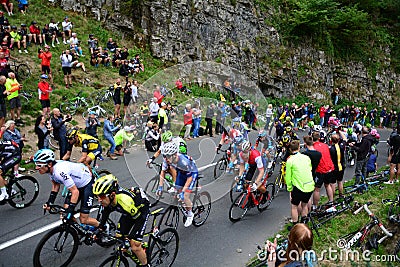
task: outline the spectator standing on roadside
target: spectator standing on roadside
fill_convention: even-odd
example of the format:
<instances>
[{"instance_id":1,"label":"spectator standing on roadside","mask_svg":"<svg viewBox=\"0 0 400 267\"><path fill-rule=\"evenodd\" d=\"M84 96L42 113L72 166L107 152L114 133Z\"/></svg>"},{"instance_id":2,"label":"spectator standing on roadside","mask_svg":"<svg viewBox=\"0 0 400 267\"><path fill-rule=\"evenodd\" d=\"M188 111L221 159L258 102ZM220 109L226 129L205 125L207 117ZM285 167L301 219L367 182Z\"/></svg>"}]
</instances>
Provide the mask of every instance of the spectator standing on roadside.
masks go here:
<instances>
[{"instance_id":1,"label":"spectator standing on roadside","mask_svg":"<svg viewBox=\"0 0 400 267\"><path fill-rule=\"evenodd\" d=\"M193 121L193 114L191 104L186 104L184 112L184 124L185 128L184 139L189 140L191 139L190 135L190 131L192 127Z\"/></svg>"},{"instance_id":2,"label":"spectator standing on roadside","mask_svg":"<svg viewBox=\"0 0 400 267\"><path fill-rule=\"evenodd\" d=\"M325 117L326 109L324 105L321 105L320 109L319 109L320 125L322 126L324 125L324 121Z\"/></svg>"},{"instance_id":3,"label":"spectator standing on roadside","mask_svg":"<svg viewBox=\"0 0 400 267\"><path fill-rule=\"evenodd\" d=\"M42 74L47 74L49 78L50 82L50 84L53 84L52 74L50 66L51 62L52 54L50 51L50 46L46 45L45 44L44 51L40 48L39 47L38 54L38 58L41 59L41 68Z\"/></svg>"},{"instance_id":4,"label":"spectator standing on roadside","mask_svg":"<svg viewBox=\"0 0 400 267\"><path fill-rule=\"evenodd\" d=\"M130 112L129 112L128 108L131 101L132 90L131 87L132 85L130 81L127 81L124 88L123 89L123 102L124 108L123 106L124 114L125 119Z\"/></svg>"},{"instance_id":5,"label":"spectator standing on roadside","mask_svg":"<svg viewBox=\"0 0 400 267\"><path fill-rule=\"evenodd\" d=\"M39 115L36 120L35 125L34 131L38 137L38 141L37 146L38 144L38 149L48 149L49 147L50 133L52 130L50 121L46 120L46 117L43 115Z\"/></svg>"},{"instance_id":6,"label":"spectator standing on roadside","mask_svg":"<svg viewBox=\"0 0 400 267\"><path fill-rule=\"evenodd\" d=\"M151 121L154 123L156 123L158 120L158 116L159 108L160 108L158 104L158 99L155 97L153 97L152 101L149 106L150 116Z\"/></svg>"},{"instance_id":7,"label":"spectator standing on roadside","mask_svg":"<svg viewBox=\"0 0 400 267\"><path fill-rule=\"evenodd\" d=\"M357 154L356 157L357 158L355 172L356 180L356 184L360 183L362 178L362 177L366 178L367 172L367 164L369 156L369 152L374 141L374 137L373 137L369 134L369 130L367 127L363 126L361 131L362 137L360 142L356 143L353 142L348 145L353 148Z\"/></svg>"},{"instance_id":8,"label":"spectator standing on roadside","mask_svg":"<svg viewBox=\"0 0 400 267\"><path fill-rule=\"evenodd\" d=\"M5 132L3 134L3 140L6 141L13 141L17 144L20 151L22 158L22 152L24 145L24 141L26 141L25 134L21 135L20 131L15 127L15 122L12 120L8 120L5 124L5 128L6 128ZM18 163L14 166L14 174L17 178L18 177L20 176L18 172L19 171L23 171L26 169L24 168L20 168Z\"/></svg>"},{"instance_id":9,"label":"spectator standing on roadside","mask_svg":"<svg viewBox=\"0 0 400 267\"><path fill-rule=\"evenodd\" d=\"M68 122L72 120L72 116L68 115L64 118L57 107L53 109L53 114L51 118L51 124L53 128L53 134L56 141L58 141L60 149L60 159L62 159L65 154L66 154L67 150L68 143L66 135L67 130L64 122Z\"/></svg>"},{"instance_id":10,"label":"spectator standing on roadside","mask_svg":"<svg viewBox=\"0 0 400 267\"><path fill-rule=\"evenodd\" d=\"M400 124L398 124L397 127L397 132L391 134L389 140L389 144L392 148L391 152L388 159L390 162L390 178L388 182L384 182L387 184L394 184L394 183L399 181L400 175ZM397 169L397 171L394 170Z\"/></svg>"},{"instance_id":11,"label":"spectator standing on roadside","mask_svg":"<svg viewBox=\"0 0 400 267\"><path fill-rule=\"evenodd\" d=\"M313 205L317 207L320 199L320 190L323 184L324 184L327 194L329 201L333 201L333 196L334 192L332 190L331 183L332 175L332 171L334 171L334 166L331 158L329 149L328 145L320 141L320 137L322 137L319 132L313 132L312 135L315 150L319 151L322 155L321 159L318 166L316 170L316 176L315 189L313 197Z\"/></svg>"},{"instance_id":12,"label":"spectator standing on roadside","mask_svg":"<svg viewBox=\"0 0 400 267\"><path fill-rule=\"evenodd\" d=\"M153 93L153 97L157 98L157 102L160 106L162 102L164 97L165 97L161 92L160 87L161 86L157 85Z\"/></svg>"},{"instance_id":13,"label":"spectator standing on roadside","mask_svg":"<svg viewBox=\"0 0 400 267\"><path fill-rule=\"evenodd\" d=\"M213 137L213 128L212 121L214 116L215 110L215 105L212 101L209 106L207 108L206 112L206 116L205 121L206 121L205 136L208 132L210 137Z\"/></svg>"},{"instance_id":14,"label":"spectator standing on roadside","mask_svg":"<svg viewBox=\"0 0 400 267\"><path fill-rule=\"evenodd\" d=\"M384 108L381 110L379 118L380 120L379 128L383 128L384 126L384 120L386 120L387 114L386 107L382 107Z\"/></svg>"},{"instance_id":15,"label":"spectator standing on roadside","mask_svg":"<svg viewBox=\"0 0 400 267\"><path fill-rule=\"evenodd\" d=\"M86 134L87 134L98 139L97 130L98 127L100 127L100 122L97 118L96 116L96 112L92 111L90 111L88 115L88 117L86 121L86 128L85 130Z\"/></svg>"},{"instance_id":16,"label":"spectator standing on roadside","mask_svg":"<svg viewBox=\"0 0 400 267\"><path fill-rule=\"evenodd\" d=\"M334 170L332 174L331 185L334 194L335 192L335 183L334 178L336 181L338 186L339 196L340 197L344 196L343 195L343 180L345 168L346 167L345 160L345 148L343 142L341 142L340 135L336 134L331 135L331 140L332 144L330 148L330 153L332 161L334 165Z\"/></svg>"},{"instance_id":17,"label":"spectator standing on roadside","mask_svg":"<svg viewBox=\"0 0 400 267\"><path fill-rule=\"evenodd\" d=\"M114 114L115 118L121 118L120 112L121 98L121 92L122 88L121 83L121 79L119 78L115 81L117 82L113 85L114 91L113 99L115 107L114 108Z\"/></svg>"},{"instance_id":18,"label":"spectator standing on roadside","mask_svg":"<svg viewBox=\"0 0 400 267\"><path fill-rule=\"evenodd\" d=\"M51 87L47 81L48 77L46 74L42 74L40 77L41 79L39 83L38 84L38 89L39 99L41 103L42 109L42 115L46 117L47 119L50 115L50 98L49 98L51 91L52 93L52 89Z\"/></svg>"},{"instance_id":19,"label":"spectator standing on roadside","mask_svg":"<svg viewBox=\"0 0 400 267\"><path fill-rule=\"evenodd\" d=\"M268 106L266 110L266 123L264 127L264 130L269 130L269 135L271 134L272 126L273 125L270 125L272 117L273 117L273 111L272 107L273 108L272 104L268 104Z\"/></svg>"},{"instance_id":20,"label":"spectator standing on roadside","mask_svg":"<svg viewBox=\"0 0 400 267\"><path fill-rule=\"evenodd\" d=\"M72 67L71 69L72 59L72 55L70 54L70 50L66 49L68 50L63 51L63 52L60 57L61 65L62 65L62 69L64 76L64 80L65 86L67 89L72 87L72 80L71 73Z\"/></svg>"},{"instance_id":21,"label":"spectator standing on roadside","mask_svg":"<svg viewBox=\"0 0 400 267\"><path fill-rule=\"evenodd\" d=\"M315 149L313 145L314 144L313 140L311 136L308 135L303 137L304 142L306 147L306 150L302 153L308 156L310 158L312 166L312 172L313 180L316 181L316 170L318 166L322 156L321 152L320 152L316 150Z\"/></svg>"},{"instance_id":22,"label":"spectator standing on roadside","mask_svg":"<svg viewBox=\"0 0 400 267\"><path fill-rule=\"evenodd\" d=\"M5 122L5 118L7 114L6 111L6 104L5 100L7 96L7 91L5 85L6 81L6 77L2 75L1 77L0 75L0 128L3 127L3 126ZM0 138L1 140L1 136Z\"/></svg>"},{"instance_id":23,"label":"spectator standing on roadside","mask_svg":"<svg viewBox=\"0 0 400 267\"><path fill-rule=\"evenodd\" d=\"M158 111L158 125L161 130L167 130L168 118L166 111L167 106L165 102L162 102L160 106L161 106Z\"/></svg>"},{"instance_id":24,"label":"spectator standing on roadside","mask_svg":"<svg viewBox=\"0 0 400 267\"><path fill-rule=\"evenodd\" d=\"M193 138L197 138L199 137L199 133L201 118L201 114L202 110L201 110L199 105L197 104L199 103L195 103L195 104L192 110L193 114Z\"/></svg>"},{"instance_id":25,"label":"spectator standing on roadside","mask_svg":"<svg viewBox=\"0 0 400 267\"><path fill-rule=\"evenodd\" d=\"M118 129L119 131L120 126L114 126L114 117L113 115L109 115L107 119L105 119L104 123L103 132L104 138L109 142L111 146L107 153L107 156L114 160L118 159L115 154L115 150L116 146L115 141L113 135Z\"/></svg>"},{"instance_id":26,"label":"spectator standing on roadside","mask_svg":"<svg viewBox=\"0 0 400 267\"><path fill-rule=\"evenodd\" d=\"M138 90L138 82L137 80L133 80L132 82L131 89L132 108L132 112L135 113L136 113L137 109Z\"/></svg>"},{"instance_id":27,"label":"spectator standing on roadside","mask_svg":"<svg viewBox=\"0 0 400 267\"><path fill-rule=\"evenodd\" d=\"M22 125L23 123L20 117L21 113L21 108L22 108L20 99L19 94L19 90L23 89L22 88L22 84L21 83L20 85L15 76L15 73L11 72L9 72L8 77L6 80L5 86L8 93L7 99L9 100L10 104L10 106L11 120L15 121L18 125Z\"/></svg>"},{"instance_id":28,"label":"spectator standing on roadside","mask_svg":"<svg viewBox=\"0 0 400 267\"><path fill-rule=\"evenodd\" d=\"M145 99L143 103L140 107L140 114L142 123L144 123L148 121L149 121L150 112L149 110L148 101L146 100Z\"/></svg>"}]
</instances>

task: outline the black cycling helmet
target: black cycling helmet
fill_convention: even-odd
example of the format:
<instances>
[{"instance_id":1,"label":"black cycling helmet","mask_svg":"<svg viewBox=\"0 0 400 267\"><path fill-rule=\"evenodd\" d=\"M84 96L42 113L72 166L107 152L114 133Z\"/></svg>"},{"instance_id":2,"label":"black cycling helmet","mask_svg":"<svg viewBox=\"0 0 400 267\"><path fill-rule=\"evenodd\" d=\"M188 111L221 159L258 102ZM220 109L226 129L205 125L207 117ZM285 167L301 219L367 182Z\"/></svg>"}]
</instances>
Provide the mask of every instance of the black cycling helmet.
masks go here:
<instances>
[{"instance_id":1,"label":"black cycling helmet","mask_svg":"<svg viewBox=\"0 0 400 267\"><path fill-rule=\"evenodd\" d=\"M17 26L13 25L12 24L11 29L17 29Z\"/></svg>"},{"instance_id":2,"label":"black cycling helmet","mask_svg":"<svg viewBox=\"0 0 400 267\"><path fill-rule=\"evenodd\" d=\"M67 139L73 139L78 133L78 129L76 128L72 128L68 130L66 134Z\"/></svg>"}]
</instances>

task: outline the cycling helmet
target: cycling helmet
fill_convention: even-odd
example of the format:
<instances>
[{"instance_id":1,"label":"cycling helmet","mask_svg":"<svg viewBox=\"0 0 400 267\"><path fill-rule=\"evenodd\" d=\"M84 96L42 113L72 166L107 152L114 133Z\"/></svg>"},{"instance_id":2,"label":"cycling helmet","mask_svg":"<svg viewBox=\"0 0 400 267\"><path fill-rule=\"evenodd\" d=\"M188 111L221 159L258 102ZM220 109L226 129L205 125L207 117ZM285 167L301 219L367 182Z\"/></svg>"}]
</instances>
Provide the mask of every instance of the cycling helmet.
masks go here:
<instances>
[{"instance_id":1,"label":"cycling helmet","mask_svg":"<svg viewBox=\"0 0 400 267\"><path fill-rule=\"evenodd\" d=\"M314 125L314 121L309 121L308 124L309 127L312 128L313 128L315 124Z\"/></svg>"},{"instance_id":2,"label":"cycling helmet","mask_svg":"<svg viewBox=\"0 0 400 267\"><path fill-rule=\"evenodd\" d=\"M93 194L95 195L99 195L108 194L117 190L118 186L118 181L116 177L112 174L107 174L107 175L100 177L93 185Z\"/></svg>"},{"instance_id":3,"label":"cycling helmet","mask_svg":"<svg viewBox=\"0 0 400 267\"><path fill-rule=\"evenodd\" d=\"M48 79L48 75L44 74L43 74L39 77L43 79Z\"/></svg>"},{"instance_id":4,"label":"cycling helmet","mask_svg":"<svg viewBox=\"0 0 400 267\"><path fill-rule=\"evenodd\" d=\"M161 136L161 138L162 142L166 143L171 141L173 136L172 132L168 130L169 131L164 132Z\"/></svg>"},{"instance_id":5,"label":"cycling helmet","mask_svg":"<svg viewBox=\"0 0 400 267\"><path fill-rule=\"evenodd\" d=\"M67 139L73 139L78 133L78 129L74 128L72 128L68 130L66 134Z\"/></svg>"},{"instance_id":6,"label":"cycling helmet","mask_svg":"<svg viewBox=\"0 0 400 267\"><path fill-rule=\"evenodd\" d=\"M286 126L285 129L286 132L288 132L292 131L292 127L290 126Z\"/></svg>"},{"instance_id":7,"label":"cycling helmet","mask_svg":"<svg viewBox=\"0 0 400 267\"><path fill-rule=\"evenodd\" d=\"M350 135L354 134L353 133L353 129L352 128L348 128L347 130L347 134Z\"/></svg>"},{"instance_id":8,"label":"cycling helmet","mask_svg":"<svg viewBox=\"0 0 400 267\"><path fill-rule=\"evenodd\" d=\"M371 126L371 123L366 123L366 125L364 125L368 128L371 128L372 124Z\"/></svg>"},{"instance_id":9,"label":"cycling helmet","mask_svg":"<svg viewBox=\"0 0 400 267\"><path fill-rule=\"evenodd\" d=\"M260 130L258 136L261 137L265 137L267 135L267 131L265 130Z\"/></svg>"},{"instance_id":10,"label":"cycling helmet","mask_svg":"<svg viewBox=\"0 0 400 267\"><path fill-rule=\"evenodd\" d=\"M234 137L233 141L235 145L238 145L244 140L242 135L240 135L235 137Z\"/></svg>"},{"instance_id":11,"label":"cycling helmet","mask_svg":"<svg viewBox=\"0 0 400 267\"><path fill-rule=\"evenodd\" d=\"M242 150L244 151L246 151L250 150L251 146L250 142L248 141L244 141L242 145Z\"/></svg>"},{"instance_id":12,"label":"cycling helmet","mask_svg":"<svg viewBox=\"0 0 400 267\"><path fill-rule=\"evenodd\" d=\"M378 133L376 129L372 129L370 132L370 133L372 136L376 136Z\"/></svg>"},{"instance_id":13,"label":"cycling helmet","mask_svg":"<svg viewBox=\"0 0 400 267\"><path fill-rule=\"evenodd\" d=\"M188 153L187 152L187 145L185 141L181 138L180 137L179 148L179 153L184 154Z\"/></svg>"},{"instance_id":14,"label":"cycling helmet","mask_svg":"<svg viewBox=\"0 0 400 267\"><path fill-rule=\"evenodd\" d=\"M314 125L313 130L318 132L322 131L322 126L320 125Z\"/></svg>"},{"instance_id":15,"label":"cycling helmet","mask_svg":"<svg viewBox=\"0 0 400 267\"><path fill-rule=\"evenodd\" d=\"M17 29L17 26L13 25L12 24L11 29Z\"/></svg>"},{"instance_id":16,"label":"cycling helmet","mask_svg":"<svg viewBox=\"0 0 400 267\"><path fill-rule=\"evenodd\" d=\"M286 135L282 136L282 142L284 143L288 143L290 140L290 136L289 135Z\"/></svg>"},{"instance_id":17,"label":"cycling helmet","mask_svg":"<svg viewBox=\"0 0 400 267\"><path fill-rule=\"evenodd\" d=\"M178 153L179 148L178 147L174 142L170 142L163 145L163 147L162 151L161 151L163 156L170 156L175 154Z\"/></svg>"},{"instance_id":18,"label":"cycling helmet","mask_svg":"<svg viewBox=\"0 0 400 267\"><path fill-rule=\"evenodd\" d=\"M284 119L287 121L291 121L291 117L289 116L288 116Z\"/></svg>"},{"instance_id":19,"label":"cycling helmet","mask_svg":"<svg viewBox=\"0 0 400 267\"><path fill-rule=\"evenodd\" d=\"M33 160L35 164L40 163L47 163L55 160L55 155L53 151L49 149L40 149L42 150L38 150L35 154Z\"/></svg>"},{"instance_id":20,"label":"cycling helmet","mask_svg":"<svg viewBox=\"0 0 400 267\"><path fill-rule=\"evenodd\" d=\"M327 133L323 130L322 130L318 133L320 133L320 141L324 141L326 136L327 136Z\"/></svg>"}]
</instances>

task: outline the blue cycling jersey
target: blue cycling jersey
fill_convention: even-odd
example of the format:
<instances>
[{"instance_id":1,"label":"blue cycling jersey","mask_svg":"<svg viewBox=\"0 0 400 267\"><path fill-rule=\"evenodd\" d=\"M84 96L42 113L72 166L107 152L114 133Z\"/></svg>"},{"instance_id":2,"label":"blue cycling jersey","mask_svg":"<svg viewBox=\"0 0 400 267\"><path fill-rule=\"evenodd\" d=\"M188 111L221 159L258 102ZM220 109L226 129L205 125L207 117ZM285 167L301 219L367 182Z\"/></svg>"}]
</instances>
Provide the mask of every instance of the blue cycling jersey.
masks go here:
<instances>
[{"instance_id":1,"label":"blue cycling jersey","mask_svg":"<svg viewBox=\"0 0 400 267\"><path fill-rule=\"evenodd\" d=\"M197 173L198 171L197 167L194 160L190 157L186 155L178 153L178 160L176 164L172 163L173 164L168 164L165 159L163 160L162 169L164 171L166 171L170 166L177 170L177 172L182 172L186 174L193 173Z\"/></svg>"}]
</instances>

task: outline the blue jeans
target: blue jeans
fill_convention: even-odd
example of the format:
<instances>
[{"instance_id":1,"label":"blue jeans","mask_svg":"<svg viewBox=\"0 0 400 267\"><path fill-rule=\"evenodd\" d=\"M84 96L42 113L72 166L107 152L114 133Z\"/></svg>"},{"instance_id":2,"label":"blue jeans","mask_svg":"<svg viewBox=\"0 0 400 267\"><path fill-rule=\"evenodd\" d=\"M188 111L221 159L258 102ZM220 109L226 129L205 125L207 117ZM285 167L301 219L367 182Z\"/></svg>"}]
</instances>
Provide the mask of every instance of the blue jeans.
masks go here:
<instances>
[{"instance_id":1,"label":"blue jeans","mask_svg":"<svg viewBox=\"0 0 400 267\"><path fill-rule=\"evenodd\" d=\"M110 153L113 154L115 151L116 145L114 139L112 135L105 134L104 137L110 144L111 145L110 149Z\"/></svg>"},{"instance_id":2,"label":"blue jeans","mask_svg":"<svg viewBox=\"0 0 400 267\"><path fill-rule=\"evenodd\" d=\"M60 159L64 158L63 157L67 152L68 145L68 141L66 137L64 136L60 136L59 144L60 150Z\"/></svg>"},{"instance_id":3,"label":"blue jeans","mask_svg":"<svg viewBox=\"0 0 400 267\"><path fill-rule=\"evenodd\" d=\"M199 137L198 131L199 132L201 118L196 118L194 119L193 120L193 128L194 126L193 133L193 137Z\"/></svg>"}]
</instances>

